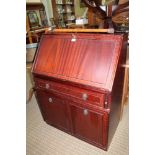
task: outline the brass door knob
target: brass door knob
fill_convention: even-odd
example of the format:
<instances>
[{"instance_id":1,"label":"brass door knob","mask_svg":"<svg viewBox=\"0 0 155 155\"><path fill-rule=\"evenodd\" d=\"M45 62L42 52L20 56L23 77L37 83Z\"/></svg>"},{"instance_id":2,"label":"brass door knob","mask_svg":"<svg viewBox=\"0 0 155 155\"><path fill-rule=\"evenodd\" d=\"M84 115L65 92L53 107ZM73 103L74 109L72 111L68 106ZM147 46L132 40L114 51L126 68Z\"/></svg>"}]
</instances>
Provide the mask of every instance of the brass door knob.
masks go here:
<instances>
[{"instance_id":1,"label":"brass door knob","mask_svg":"<svg viewBox=\"0 0 155 155\"><path fill-rule=\"evenodd\" d=\"M52 98L49 98L48 100L51 104L53 102Z\"/></svg>"},{"instance_id":2,"label":"brass door knob","mask_svg":"<svg viewBox=\"0 0 155 155\"><path fill-rule=\"evenodd\" d=\"M88 110L86 109L84 109L83 112L84 115L88 115Z\"/></svg>"},{"instance_id":3,"label":"brass door knob","mask_svg":"<svg viewBox=\"0 0 155 155\"><path fill-rule=\"evenodd\" d=\"M88 96L85 92L82 96L83 101L84 100L87 100Z\"/></svg>"},{"instance_id":4,"label":"brass door knob","mask_svg":"<svg viewBox=\"0 0 155 155\"><path fill-rule=\"evenodd\" d=\"M47 82L45 86L46 88L47 89L50 87L48 83Z\"/></svg>"}]
</instances>

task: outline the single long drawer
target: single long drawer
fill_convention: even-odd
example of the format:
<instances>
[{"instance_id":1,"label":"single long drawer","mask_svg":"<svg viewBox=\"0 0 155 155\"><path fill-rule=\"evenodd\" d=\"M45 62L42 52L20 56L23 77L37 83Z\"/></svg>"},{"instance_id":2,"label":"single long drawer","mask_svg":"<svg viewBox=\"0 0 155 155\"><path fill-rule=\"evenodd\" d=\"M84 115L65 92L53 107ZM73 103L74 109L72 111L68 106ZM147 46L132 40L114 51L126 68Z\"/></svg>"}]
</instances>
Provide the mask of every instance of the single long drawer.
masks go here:
<instances>
[{"instance_id":1,"label":"single long drawer","mask_svg":"<svg viewBox=\"0 0 155 155\"><path fill-rule=\"evenodd\" d=\"M83 89L68 85L56 82L46 80L35 78L34 79L35 83L35 87L36 87L48 90L57 91L59 93L63 93L65 95L79 99L84 102L88 102L95 105L103 107L104 95L105 94L102 94L95 92Z\"/></svg>"}]
</instances>

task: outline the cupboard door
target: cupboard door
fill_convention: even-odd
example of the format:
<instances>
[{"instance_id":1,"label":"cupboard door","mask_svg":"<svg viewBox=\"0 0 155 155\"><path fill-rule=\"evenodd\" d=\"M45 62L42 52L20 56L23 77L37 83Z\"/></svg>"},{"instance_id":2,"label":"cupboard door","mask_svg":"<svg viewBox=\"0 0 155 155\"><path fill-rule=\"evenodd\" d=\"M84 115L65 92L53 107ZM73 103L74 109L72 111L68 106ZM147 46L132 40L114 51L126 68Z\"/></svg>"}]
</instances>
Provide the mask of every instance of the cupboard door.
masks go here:
<instances>
[{"instance_id":1,"label":"cupboard door","mask_svg":"<svg viewBox=\"0 0 155 155\"><path fill-rule=\"evenodd\" d=\"M79 107L72 105L70 106L71 110L71 114L73 127L73 133L78 137L94 143L101 145L103 145L103 141L102 124L103 126L102 120L103 116L102 115L89 110L84 108Z\"/></svg>"},{"instance_id":2,"label":"cupboard door","mask_svg":"<svg viewBox=\"0 0 155 155\"><path fill-rule=\"evenodd\" d=\"M50 124L56 127L66 131L69 131L69 120L68 115L67 104L63 100L56 97L51 93L43 92L45 91L39 91L39 89L36 93L36 97L38 101L39 106L45 121L49 124Z\"/></svg>"}]
</instances>

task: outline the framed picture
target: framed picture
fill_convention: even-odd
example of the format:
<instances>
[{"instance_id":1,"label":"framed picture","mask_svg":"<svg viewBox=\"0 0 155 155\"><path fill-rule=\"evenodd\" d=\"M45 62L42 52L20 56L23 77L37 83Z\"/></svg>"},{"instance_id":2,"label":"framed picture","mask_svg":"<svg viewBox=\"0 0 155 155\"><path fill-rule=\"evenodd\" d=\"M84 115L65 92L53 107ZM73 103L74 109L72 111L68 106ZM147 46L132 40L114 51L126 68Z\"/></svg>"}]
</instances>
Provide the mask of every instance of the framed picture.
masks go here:
<instances>
[{"instance_id":1,"label":"framed picture","mask_svg":"<svg viewBox=\"0 0 155 155\"><path fill-rule=\"evenodd\" d=\"M42 26L48 26L48 23L45 10L41 9L43 10L39 10L40 14L41 22L42 22Z\"/></svg>"},{"instance_id":2,"label":"framed picture","mask_svg":"<svg viewBox=\"0 0 155 155\"><path fill-rule=\"evenodd\" d=\"M37 27L39 27L39 20L36 12L34 11L28 11L27 14L29 18L30 24L31 29L32 28Z\"/></svg>"}]
</instances>

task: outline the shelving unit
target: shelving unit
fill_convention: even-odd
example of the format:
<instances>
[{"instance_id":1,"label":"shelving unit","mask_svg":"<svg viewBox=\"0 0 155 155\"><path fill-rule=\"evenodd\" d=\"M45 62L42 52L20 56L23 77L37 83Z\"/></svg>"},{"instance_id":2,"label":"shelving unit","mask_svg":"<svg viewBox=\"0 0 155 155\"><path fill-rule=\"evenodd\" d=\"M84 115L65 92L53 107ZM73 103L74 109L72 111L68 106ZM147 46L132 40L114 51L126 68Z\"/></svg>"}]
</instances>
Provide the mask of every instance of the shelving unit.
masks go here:
<instances>
[{"instance_id":1,"label":"shelving unit","mask_svg":"<svg viewBox=\"0 0 155 155\"><path fill-rule=\"evenodd\" d=\"M75 15L74 4L74 0L52 0L53 12L54 17L56 26L59 28L64 28L68 26L66 25L73 24L75 23Z\"/></svg>"}]
</instances>

